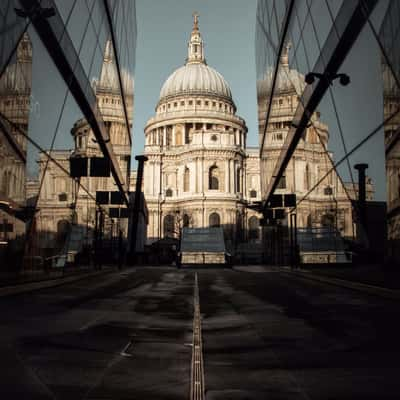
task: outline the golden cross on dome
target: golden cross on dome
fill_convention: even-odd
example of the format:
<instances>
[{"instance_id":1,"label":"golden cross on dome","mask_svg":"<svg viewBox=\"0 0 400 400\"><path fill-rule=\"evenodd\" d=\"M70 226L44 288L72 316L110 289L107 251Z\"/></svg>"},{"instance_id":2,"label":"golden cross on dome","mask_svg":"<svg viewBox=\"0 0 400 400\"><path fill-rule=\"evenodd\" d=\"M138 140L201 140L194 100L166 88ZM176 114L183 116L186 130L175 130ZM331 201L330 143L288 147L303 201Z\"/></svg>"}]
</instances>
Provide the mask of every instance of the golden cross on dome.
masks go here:
<instances>
[{"instance_id":1,"label":"golden cross on dome","mask_svg":"<svg viewBox=\"0 0 400 400\"><path fill-rule=\"evenodd\" d=\"M193 29L196 30L198 30L198 21L199 13L195 11L193 14L194 21L194 25Z\"/></svg>"}]
</instances>

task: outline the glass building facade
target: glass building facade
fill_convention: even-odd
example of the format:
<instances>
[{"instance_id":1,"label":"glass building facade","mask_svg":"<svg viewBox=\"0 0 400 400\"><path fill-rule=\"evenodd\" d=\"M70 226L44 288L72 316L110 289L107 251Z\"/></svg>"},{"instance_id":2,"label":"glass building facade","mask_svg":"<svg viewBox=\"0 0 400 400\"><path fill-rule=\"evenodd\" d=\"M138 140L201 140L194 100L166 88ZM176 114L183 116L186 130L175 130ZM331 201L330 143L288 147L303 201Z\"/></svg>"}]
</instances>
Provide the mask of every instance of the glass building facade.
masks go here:
<instances>
[{"instance_id":1,"label":"glass building facade","mask_svg":"<svg viewBox=\"0 0 400 400\"><path fill-rule=\"evenodd\" d=\"M290 214L295 215L300 251L305 263L308 255L318 261L329 262L329 257L349 259L347 250L353 246L371 249L371 242L378 240L380 251L384 246L384 223L383 218L386 198L381 65L381 42L378 33L390 2L362 1L285 1L259 0L257 7L255 40L260 153L262 204L264 214L265 234L272 253L277 251L269 241L276 241L276 223L289 233ZM286 207L282 202L277 206L284 208L285 218L276 220L270 210L277 207L274 203L278 194L296 194L296 206ZM360 192L357 164L368 164L365 189L366 207L358 201Z\"/></svg>"},{"instance_id":2,"label":"glass building facade","mask_svg":"<svg viewBox=\"0 0 400 400\"><path fill-rule=\"evenodd\" d=\"M398 261L400 258L399 244L400 234L400 140L399 142L400 131L400 49L398 45L400 38L400 6L398 2L392 1L389 6L385 15L379 34L379 39L381 44L382 58L383 90L385 151L386 155L387 195L388 231L388 256Z\"/></svg>"},{"instance_id":3,"label":"glass building facade","mask_svg":"<svg viewBox=\"0 0 400 400\"><path fill-rule=\"evenodd\" d=\"M20 272L40 271L49 268L94 264L114 260L120 248L126 244L128 225L127 213L132 143L132 126L134 95L134 76L136 37L136 13L134 1L99 1L89 0L69 2L48 0L39 2L6 0L0 4L1 33L0 40L0 255L1 273L12 276Z\"/></svg>"}]
</instances>

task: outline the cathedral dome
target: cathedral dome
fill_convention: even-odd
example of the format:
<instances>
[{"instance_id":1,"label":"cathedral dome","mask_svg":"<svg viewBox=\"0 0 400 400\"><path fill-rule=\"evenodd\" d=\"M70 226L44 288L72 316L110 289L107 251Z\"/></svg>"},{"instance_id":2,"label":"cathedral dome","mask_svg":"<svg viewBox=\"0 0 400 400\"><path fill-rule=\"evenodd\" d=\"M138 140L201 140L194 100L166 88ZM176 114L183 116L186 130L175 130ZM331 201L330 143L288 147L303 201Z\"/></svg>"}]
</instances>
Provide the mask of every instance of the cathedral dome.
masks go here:
<instances>
[{"instance_id":1,"label":"cathedral dome","mask_svg":"<svg viewBox=\"0 0 400 400\"><path fill-rule=\"evenodd\" d=\"M306 85L304 76L296 70L289 67L288 56L290 45L287 45L283 52L280 62L280 66L278 71L274 95L285 94L293 92L300 96L302 93ZM257 82L257 93L259 98L264 98L269 97L272 89L273 78L274 74L274 68L269 68L266 72L262 79Z\"/></svg>"},{"instance_id":2,"label":"cathedral dome","mask_svg":"<svg viewBox=\"0 0 400 400\"><path fill-rule=\"evenodd\" d=\"M113 49L111 40L108 39L105 46L103 62L100 75L100 79L95 80L94 84L96 91L102 91L108 93L120 94L119 80L118 73L114 57ZM134 81L129 71L122 67L121 70L121 78L124 91L126 96L132 96L133 94Z\"/></svg>"},{"instance_id":3,"label":"cathedral dome","mask_svg":"<svg viewBox=\"0 0 400 400\"><path fill-rule=\"evenodd\" d=\"M231 101L232 101L231 91L228 84L221 74L212 68L203 63L187 63L187 64L177 69L171 74L162 87L160 94L160 100L168 97L189 94L208 94L215 95L226 98Z\"/></svg>"},{"instance_id":4,"label":"cathedral dome","mask_svg":"<svg viewBox=\"0 0 400 400\"><path fill-rule=\"evenodd\" d=\"M230 87L222 75L214 69L206 64L204 56L204 45L198 27L198 22L196 17L190 40L188 44L188 57L185 65L174 71L167 79L162 87L160 94L160 101L169 98L182 95L212 95L220 97L233 103Z\"/></svg>"},{"instance_id":5,"label":"cathedral dome","mask_svg":"<svg viewBox=\"0 0 400 400\"><path fill-rule=\"evenodd\" d=\"M277 95L285 93L294 92L298 95L301 95L306 85L304 80L304 76L295 70L291 69L280 68L278 72L275 88L274 94ZM273 70L268 70L264 76L262 80L258 81L257 86L258 96L264 98L270 95L272 89L273 75Z\"/></svg>"}]
</instances>

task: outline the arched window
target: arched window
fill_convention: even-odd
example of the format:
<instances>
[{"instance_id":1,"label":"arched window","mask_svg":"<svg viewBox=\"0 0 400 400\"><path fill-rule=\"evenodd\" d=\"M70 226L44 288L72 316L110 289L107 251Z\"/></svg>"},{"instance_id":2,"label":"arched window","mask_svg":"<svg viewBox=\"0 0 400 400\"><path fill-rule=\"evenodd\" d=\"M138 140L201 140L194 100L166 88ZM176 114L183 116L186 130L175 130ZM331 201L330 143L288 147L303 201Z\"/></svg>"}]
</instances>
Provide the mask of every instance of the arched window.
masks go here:
<instances>
[{"instance_id":1,"label":"arched window","mask_svg":"<svg viewBox=\"0 0 400 400\"><path fill-rule=\"evenodd\" d=\"M166 197L172 197L173 194L172 189L168 188L166 191Z\"/></svg>"},{"instance_id":2,"label":"arched window","mask_svg":"<svg viewBox=\"0 0 400 400\"><path fill-rule=\"evenodd\" d=\"M309 164L306 164L305 170L304 181L305 190L309 190L311 186L311 174Z\"/></svg>"},{"instance_id":3,"label":"arched window","mask_svg":"<svg viewBox=\"0 0 400 400\"><path fill-rule=\"evenodd\" d=\"M175 220L173 215L166 215L164 218L164 237L173 237L174 235L174 230Z\"/></svg>"},{"instance_id":4,"label":"arched window","mask_svg":"<svg viewBox=\"0 0 400 400\"><path fill-rule=\"evenodd\" d=\"M183 227L189 227L190 222L190 218L189 215L185 214L183 216Z\"/></svg>"},{"instance_id":5,"label":"arched window","mask_svg":"<svg viewBox=\"0 0 400 400\"><path fill-rule=\"evenodd\" d=\"M332 229L334 228L335 219L333 214L329 213L325 213L327 214L323 214L321 218L321 224L322 226L327 228Z\"/></svg>"},{"instance_id":6,"label":"arched window","mask_svg":"<svg viewBox=\"0 0 400 400\"><path fill-rule=\"evenodd\" d=\"M248 222L249 230L249 239L252 240L257 240L259 237L259 221L257 217L255 216L251 216L253 217L250 217Z\"/></svg>"},{"instance_id":7,"label":"arched window","mask_svg":"<svg viewBox=\"0 0 400 400\"><path fill-rule=\"evenodd\" d=\"M220 225L220 218L219 214L214 212L215 213L211 213L209 217L209 226L212 227L219 227Z\"/></svg>"},{"instance_id":8,"label":"arched window","mask_svg":"<svg viewBox=\"0 0 400 400\"><path fill-rule=\"evenodd\" d=\"M184 186L183 191L185 192L189 192L190 188L190 171L188 167L185 167L184 172Z\"/></svg>"},{"instance_id":9,"label":"arched window","mask_svg":"<svg viewBox=\"0 0 400 400\"><path fill-rule=\"evenodd\" d=\"M219 172L218 167L214 165L215 166L210 167L209 172L209 189L212 190L218 190L219 188Z\"/></svg>"}]
</instances>

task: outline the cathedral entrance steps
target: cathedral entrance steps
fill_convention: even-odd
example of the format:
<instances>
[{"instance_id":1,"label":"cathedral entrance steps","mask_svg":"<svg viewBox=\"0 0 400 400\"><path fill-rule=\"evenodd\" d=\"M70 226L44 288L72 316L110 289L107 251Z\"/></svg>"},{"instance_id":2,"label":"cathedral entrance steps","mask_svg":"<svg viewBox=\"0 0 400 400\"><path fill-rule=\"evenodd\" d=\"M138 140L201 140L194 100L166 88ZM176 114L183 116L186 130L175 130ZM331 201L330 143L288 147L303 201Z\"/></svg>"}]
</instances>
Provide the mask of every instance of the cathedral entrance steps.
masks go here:
<instances>
[{"instance_id":1,"label":"cathedral entrance steps","mask_svg":"<svg viewBox=\"0 0 400 400\"><path fill-rule=\"evenodd\" d=\"M212 227L208 228L183 228L182 232L180 252L182 266L210 266L225 265L227 255L223 230L221 227Z\"/></svg>"}]
</instances>

